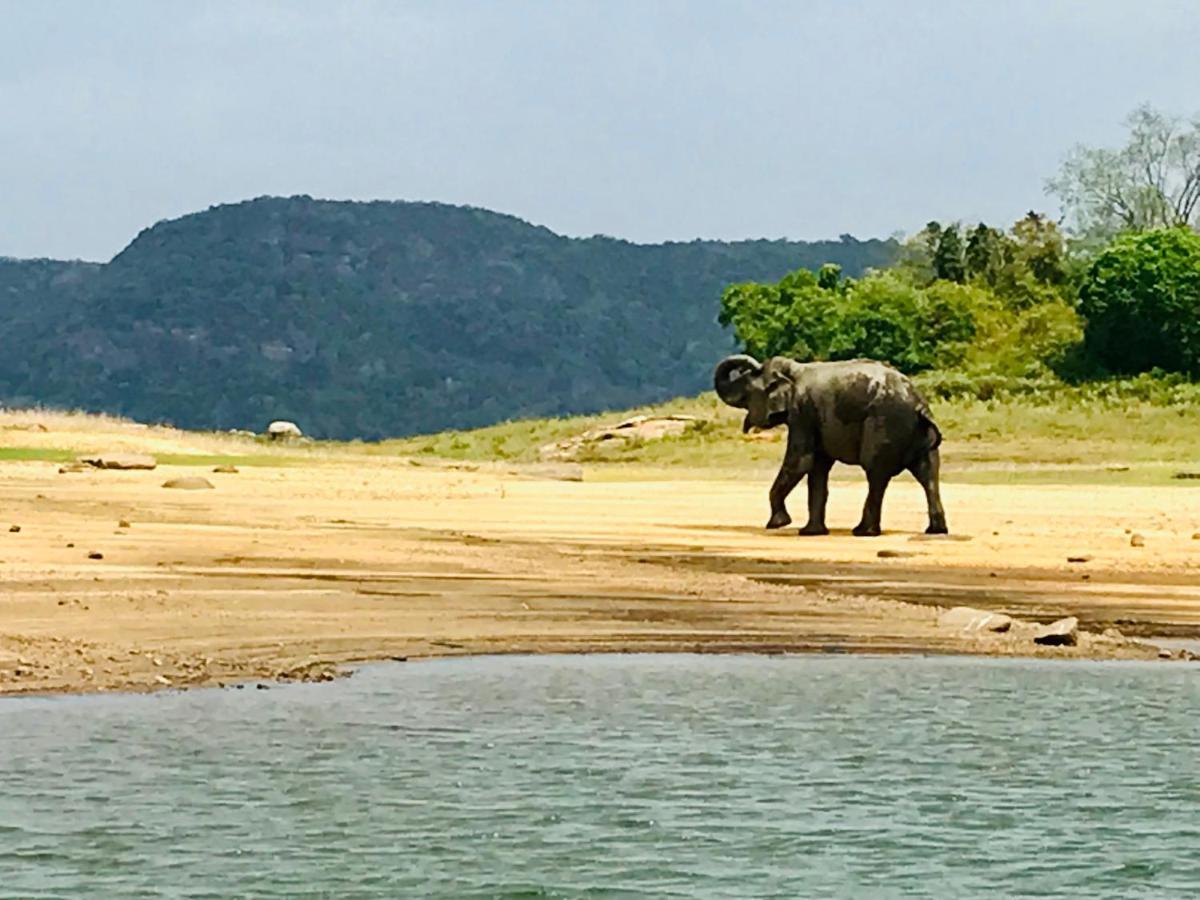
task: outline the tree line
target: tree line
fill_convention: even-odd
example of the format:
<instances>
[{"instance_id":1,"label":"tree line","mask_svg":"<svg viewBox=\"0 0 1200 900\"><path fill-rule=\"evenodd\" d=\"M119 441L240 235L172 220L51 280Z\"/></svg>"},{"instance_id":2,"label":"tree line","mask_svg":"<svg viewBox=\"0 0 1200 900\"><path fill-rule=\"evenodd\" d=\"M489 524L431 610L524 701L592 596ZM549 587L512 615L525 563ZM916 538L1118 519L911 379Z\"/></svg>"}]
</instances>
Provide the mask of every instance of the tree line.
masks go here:
<instances>
[{"instance_id":1,"label":"tree line","mask_svg":"<svg viewBox=\"0 0 1200 900\"><path fill-rule=\"evenodd\" d=\"M1059 199L1064 215L1060 222L1033 210L1008 227L931 221L904 242L894 264L848 279L833 265L790 273L777 283L750 282L730 285L722 295L719 322L730 329L747 352L757 356L785 355L801 360L834 360L865 356L886 360L907 373L938 372L941 383L961 385L988 378L1076 381L1149 372L1200 376L1200 117L1186 122L1142 106L1127 118L1127 142L1118 149L1074 148L1046 188Z\"/></svg>"}]
</instances>

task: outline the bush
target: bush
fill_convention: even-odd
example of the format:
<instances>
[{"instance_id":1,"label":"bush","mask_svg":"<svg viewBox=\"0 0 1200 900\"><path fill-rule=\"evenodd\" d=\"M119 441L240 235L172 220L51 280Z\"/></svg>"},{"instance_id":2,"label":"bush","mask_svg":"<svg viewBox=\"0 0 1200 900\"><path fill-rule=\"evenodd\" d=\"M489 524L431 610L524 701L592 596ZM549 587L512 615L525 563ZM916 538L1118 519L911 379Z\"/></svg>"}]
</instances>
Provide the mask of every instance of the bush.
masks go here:
<instances>
[{"instance_id":1,"label":"bush","mask_svg":"<svg viewBox=\"0 0 1200 900\"><path fill-rule=\"evenodd\" d=\"M1142 373L1154 368L1200 376L1200 237L1188 228L1179 227L1126 235L1118 239L1099 255L1087 272L1080 290L1080 309L1086 320L1085 341L1088 351L1110 372L1124 374Z\"/></svg>"}]
</instances>

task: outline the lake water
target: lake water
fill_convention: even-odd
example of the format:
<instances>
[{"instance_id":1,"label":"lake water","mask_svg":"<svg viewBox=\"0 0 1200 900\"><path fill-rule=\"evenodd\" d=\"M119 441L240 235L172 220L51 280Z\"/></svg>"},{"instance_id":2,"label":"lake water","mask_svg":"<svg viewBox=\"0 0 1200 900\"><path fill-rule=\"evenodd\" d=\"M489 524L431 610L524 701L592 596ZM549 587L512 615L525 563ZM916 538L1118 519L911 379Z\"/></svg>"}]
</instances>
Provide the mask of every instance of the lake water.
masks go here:
<instances>
[{"instance_id":1,"label":"lake water","mask_svg":"<svg viewBox=\"0 0 1200 900\"><path fill-rule=\"evenodd\" d=\"M138 696L0 700L0 896L339 897L807 897L974 896L1183 897L1200 893L1200 667L1172 664L1067 663L943 658L713 657L680 655L477 659L369 667L340 683Z\"/></svg>"}]
</instances>

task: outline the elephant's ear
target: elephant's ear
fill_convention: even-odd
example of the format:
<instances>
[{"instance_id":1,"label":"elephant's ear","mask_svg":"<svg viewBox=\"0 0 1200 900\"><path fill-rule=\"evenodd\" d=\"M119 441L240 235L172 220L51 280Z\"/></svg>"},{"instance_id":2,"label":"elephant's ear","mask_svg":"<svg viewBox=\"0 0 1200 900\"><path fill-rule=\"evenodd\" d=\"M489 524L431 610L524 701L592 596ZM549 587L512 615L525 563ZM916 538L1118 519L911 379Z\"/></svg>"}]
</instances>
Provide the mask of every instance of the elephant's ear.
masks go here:
<instances>
[{"instance_id":1,"label":"elephant's ear","mask_svg":"<svg viewBox=\"0 0 1200 900\"><path fill-rule=\"evenodd\" d=\"M748 392L750 380L762 372L762 365L755 359L747 355L734 355L725 358L717 366L714 372L714 385L716 392L722 401L731 406L741 408L748 408Z\"/></svg>"},{"instance_id":2,"label":"elephant's ear","mask_svg":"<svg viewBox=\"0 0 1200 900\"><path fill-rule=\"evenodd\" d=\"M786 423L788 414L796 399L797 385L786 371L779 367L767 365L764 375L767 399L767 413L772 426Z\"/></svg>"}]
</instances>

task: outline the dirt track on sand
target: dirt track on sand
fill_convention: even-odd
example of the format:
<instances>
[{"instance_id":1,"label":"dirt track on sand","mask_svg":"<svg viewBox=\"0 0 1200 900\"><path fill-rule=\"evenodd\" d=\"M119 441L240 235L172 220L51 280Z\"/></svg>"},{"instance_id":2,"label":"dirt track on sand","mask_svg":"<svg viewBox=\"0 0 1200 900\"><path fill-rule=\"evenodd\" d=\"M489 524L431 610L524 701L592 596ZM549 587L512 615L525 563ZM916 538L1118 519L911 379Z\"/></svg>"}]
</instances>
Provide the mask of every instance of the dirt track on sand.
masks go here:
<instances>
[{"instance_id":1,"label":"dirt track on sand","mask_svg":"<svg viewBox=\"0 0 1200 900\"><path fill-rule=\"evenodd\" d=\"M200 468L59 473L56 465L28 462L0 466L0 693L150 689L274 679L322 679L357 661L483 653L604 651L947 652L1102 657L1156 657L1154 647L1094 635L1111 624L1132 635L1200 636L1200 494L1188 488L945 485L944 493L956 539L924 540L922 497L916 485L900 480L888 495L883 538L849 537L865 489L858 481L834 482L830 506L831 537L798 539L794 530L764 532L766 483L708 481L547 481L484 469L475 472L412 466L396 460L354 460L217 475ZM963 603L1038 620L1076 614L1086 632L1076 648L1038 647L1025 635L969 637L937 627L939 608ZM160 487L169 476L208 476L215 490L179 491ZM1144 546L1131 547L1131 532L1144 536Z\"/></svg>"}]
</instances>

